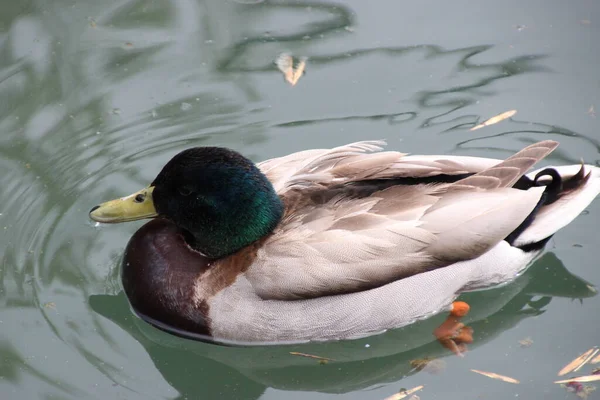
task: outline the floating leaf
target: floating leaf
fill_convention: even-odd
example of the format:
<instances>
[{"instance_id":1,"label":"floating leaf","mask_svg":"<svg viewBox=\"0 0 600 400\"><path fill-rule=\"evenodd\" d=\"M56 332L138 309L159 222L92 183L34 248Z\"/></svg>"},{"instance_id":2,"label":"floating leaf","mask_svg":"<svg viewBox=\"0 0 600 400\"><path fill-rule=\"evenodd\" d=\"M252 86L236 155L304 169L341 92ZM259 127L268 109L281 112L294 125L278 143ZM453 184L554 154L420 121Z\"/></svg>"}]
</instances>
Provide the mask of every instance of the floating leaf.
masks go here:
<instances>
[{"instance_id":1,"label":"floating leaf","mask_svg":"<svg viewBox=\"0 0 600 400\"><path fill-rule=\"evenodd\" d=\"M473 131L482 128L486 126L492 125L500 122L511 117L517 113L517 110L510 110L495 116L478 125L471 128L470 130Z\"/></svg>"},{"instance_id":2,"label":"floating leaf","mask_svg":"<svg viewBox=\"0 0 600 400\"><path fill-rule=\"evenodd\" d=\"M485 376L494 379L501 380L508 383L518 384L521 382L513 378L494 373L481 371L479 370L471 369L471 371Z\"/></svg>"},{"instance_id":3,"label":"floating leaf","mask_svg":"<svg viewBox=\"0 0 600 400\"><path fill-rule=\"evenodd\" d=\"M297 356L308 357L306 358L311 358L324 361L335 361L334 359L323 357L315 355L298 352L290 352L289 354Z\"/></svg>"},{"instance_id":4,"label":"floating leaf","mask_svg":"<svg viewBox=\"0 0 600 400\"><path fill-rule=\"evenodd\" d=\"M580 365L576 368L575 368L574 372L578 371L580 368L592 360L600 350L600 349L595 349Z\"/></svg>"},{"instance_id":5,"label":"floating leaf","mask_svg":"<svg viewBox=\"0 0 600 400\"><path fill-rule=\"evenodd\" d=\"M400 392L386 398L385 400L400 400L405 398L413 393L414 393L422 389L423 389L423 385L407 390L401 390Z\"/></svg>"},{"instance_id":6,"label":"floating leaf","mask_svg":"<svg viewBox=\"0 0 600 400\"><path fill-rule=\"evenodd\" d=\"M582 383L596 381L600 380L600 375L586 375L588 376L584 376L567 379L563 380L556 381L553 383L558 383L560 384L573 382L577 382Z\"/></svg>"},{"instance_id":7,"label":"floating leaf","mask_svg":"<svg viewBox=\"0 0 600 400\"><path fill-rule=\"evenodd\" d=\"M581 366L587 362L589 356L593 353L594 353L595 348L592 348L587 351L572 361L564 367L558 372L558 376L562 376L567 374L581 367Z\"/></svg>"},{"instance_id":8,"label":"floating leaf","mask_svg":"<svg viewBox=\"0 0 600 400\"><path fill-rule=\"evenodd\" d=\"M277 59L275 63L284 75L285 80L293 86L295 85L303 74L306 66L306 58L301 58L298 63L295 70L293 66L294 61L291 55L286 53L282 53Z\"/></svg>"},{"instance_id":9,"label":"floating leaf","mask_svg":"<svg viewBox=\"0 0 600 400\"><path fill-rule=\"evenodd\" d=\"M444 361L440 359L435 359L425 357L427 358L410 360L410 364L413 369L417 371L424 371L429 373L436 374L441 372L445 370L446 365Z\"/></svg>"},{"instance_id":10,"label":"floating leaf","mask_svg":"<svg viewBox=\"0 0 600 400\"><path fill-rule=\"evenodd\" d=\"M526 338L518 341L519 345L524 348L529 347L533 344L533 340L529 337Z\"/></svg>"}]
</instances>

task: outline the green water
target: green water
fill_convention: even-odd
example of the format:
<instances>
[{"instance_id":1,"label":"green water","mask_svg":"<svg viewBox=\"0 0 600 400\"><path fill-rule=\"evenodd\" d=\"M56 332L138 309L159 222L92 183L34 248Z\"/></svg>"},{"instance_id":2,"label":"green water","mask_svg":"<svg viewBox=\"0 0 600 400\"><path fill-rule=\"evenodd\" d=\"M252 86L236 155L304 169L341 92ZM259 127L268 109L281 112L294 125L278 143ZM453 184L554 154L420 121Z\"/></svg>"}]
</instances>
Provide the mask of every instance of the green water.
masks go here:
<instances>
[{"instance_id":1,"label":"green water","mask_svg":"<svg viewBox=\"0 0 600 400\"><path fill-rule=\"evenodd\" d=\"M466 296L472 307L470 322L476 339L465 359L451 356L434 341L430 331L442 317L364 340L287 347L235 348L185 341L155 330L134 317L121 290L118 267L123 248L140 223L96 227L88 220L87 211L100 201L128 194L147 184L175 152L194 145L230 146L257 161L309 148L328 147L365 139L387 139L390 149L414 153L476 155L503 158L534 140L558 139L562 146L544 162L558 164L587 162L599 165L600 59L600 3L594 0L561 1L436 1L256 2L239 3L229 0L46 1L0 0L0 399L383 399L402 389L425 385L420 399L554 399L577 398L552 383L560 367L598 342L600 300L592 288L600 282L598 235L600 200L552 239L544 255L521 277L507 286ZM306 74L291 88L272 62L283 51L309 58ZM411 371L410 360L440 356L446 368L438 374ZM519 112L510 120L475 131L468 131L475 124L511 108ZM471 368L506 374L522 381L515 386L472 374ZM290 350L320 355L337 360L321 366L316 360L289 355ZM527 348L518 343L527 337L534 342Z\"/></svg>"}]
</instances>

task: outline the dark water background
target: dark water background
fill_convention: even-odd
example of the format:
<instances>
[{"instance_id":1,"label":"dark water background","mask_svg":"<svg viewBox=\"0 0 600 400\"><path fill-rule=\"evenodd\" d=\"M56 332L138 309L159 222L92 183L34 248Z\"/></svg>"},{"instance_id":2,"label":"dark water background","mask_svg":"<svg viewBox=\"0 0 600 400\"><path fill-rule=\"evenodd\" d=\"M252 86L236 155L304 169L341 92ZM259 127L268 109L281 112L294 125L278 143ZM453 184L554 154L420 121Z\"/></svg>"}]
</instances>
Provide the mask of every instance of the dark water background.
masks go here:
<instances>
[{"instance_id":1,"label":"dark water background","mask_svg":"<svg viewBox=\"0 0 600 400\"><path fill-rule=\"evenodd\" d=\"M600 200L550 242L546 253L523 276L506 287L466 295L473 307L471 319L476 341L465 359L453 357L431 341L431 329L440 318L364 340L303 346L239 349L187 342L153 330L132 316L118 280L118 261L126 242L140 223L97 228L87 219L87 211L99 201L127 194L147 184L175 152L194 145L230 146L257 161L309 148L328 147L365 139L387 139L390 149L414 153L477 155L502 158L534 141L550 138L562 143L546 162L560 165L584 160L599 165L600 57L600 3L595 0L559 1L420 1L270 2L243 4L230 0L44 1L0 0L0 399L383 399L403 388L425 385L420 399L575 399L552 381L561 367L584 350L599 344L600 300L593 287L600 282L598 239ZM294 88L286 83L272 61L283 51L309 58L306 73ZM411 371L410 360L441 356L446 368L437 374ZM511 108L519 112L510 120L475 131L468 131L475 124ZM512 385L472 374L471 368L501 373L521 380L521 385ZM317 354L338 360L322 366L313 359L290 356L289 350ZM532 345L523 349L518 341L531 337Z\"/></svg>"}]
</instances>

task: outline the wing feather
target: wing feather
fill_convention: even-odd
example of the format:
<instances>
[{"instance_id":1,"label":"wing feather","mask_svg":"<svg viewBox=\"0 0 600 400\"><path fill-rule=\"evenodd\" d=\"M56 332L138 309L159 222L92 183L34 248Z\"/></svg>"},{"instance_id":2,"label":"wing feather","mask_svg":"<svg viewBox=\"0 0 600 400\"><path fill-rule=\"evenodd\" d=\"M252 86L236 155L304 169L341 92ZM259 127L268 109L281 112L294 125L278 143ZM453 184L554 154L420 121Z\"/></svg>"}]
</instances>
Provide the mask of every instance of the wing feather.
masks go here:
<instances>
[{"instance_id":1,"label":"wing feather","mask_svg":"<svg viewBox=\"0 0 600 400\"><path fill-rule=\"evenodd\" d=\"M378 152L383 142L358 142L328 150L315 150L293 154L259 164L288 206L284 220L258 251L255 261L245 273L257 294L264 299L301 299L364 290L459 261L472 259L486 252L513 231L533 211L543 192L543 186L521 191L510 187L533 165L556 147L556 142L545 141L529 146L504 161L454 156L409 156L395 152ZM356 196L356 192L339 190L349 183L402 177L423 178L442 174L451 175L475 173L452 184L395 185L372 193L365 197ZM335 189L332 196L322 195Z\"/></svg>"}]
</instances>

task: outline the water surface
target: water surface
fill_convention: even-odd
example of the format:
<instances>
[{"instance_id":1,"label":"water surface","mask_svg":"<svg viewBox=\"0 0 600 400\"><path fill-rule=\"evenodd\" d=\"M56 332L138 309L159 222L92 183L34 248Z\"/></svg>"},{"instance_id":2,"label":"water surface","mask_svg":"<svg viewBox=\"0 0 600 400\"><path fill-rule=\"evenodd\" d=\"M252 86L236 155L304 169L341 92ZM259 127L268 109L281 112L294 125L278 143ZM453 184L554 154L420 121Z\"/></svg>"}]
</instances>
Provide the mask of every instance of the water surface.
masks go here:
<instances>
[{"instance_id":1,"label":"water surface","mask_svg":"<svg viewBox=\"0 0 600 400\"><path fill-rule=\"evenodd\" d=\"M547 164L589 163L600 165L599 124L595 109L600 109L600 5L593 0L570 2L425 1L412 3L394 1L292 2L212 0L58 1L0 0L0 395L1 399L330 399L382 399L402 389L425 384L421 399L504 399L508 397L562 399L569 394L552 382L561 366L598 342L600 300L593 287L600 282L597 225L600 201L552 239L545 253L522 277L502 288L466 295L473 308L469 321L477 339L464 359L451 356L432 340L431 330L443 316L363 340L300 346L240 349L186 341L154 330L133 316L120 287L118 264L126 242L141 222L97 228L88 220L87 211L100 201L128 194L148 184L171 155L192 145L228 146L258 161L309 148L330 147L358 140L387 139L389 149L415 153L474 155L502 158L532 142L544 139L560 140L562 146L543 162ZM307 73L291 88L273 62L281 52L308 57ZM409 360L440 356L446 368L438 374L412 370ZM494 115L513 109L519 111L512 119L474 132L468 129ZM506 374L522 381L514 386L472 374L471 368ZM293 350L337 359L325 366L312 359L290 356ZM527 337L534 343L524 348L518 343Z\"/></svg>"}]
</instances>

